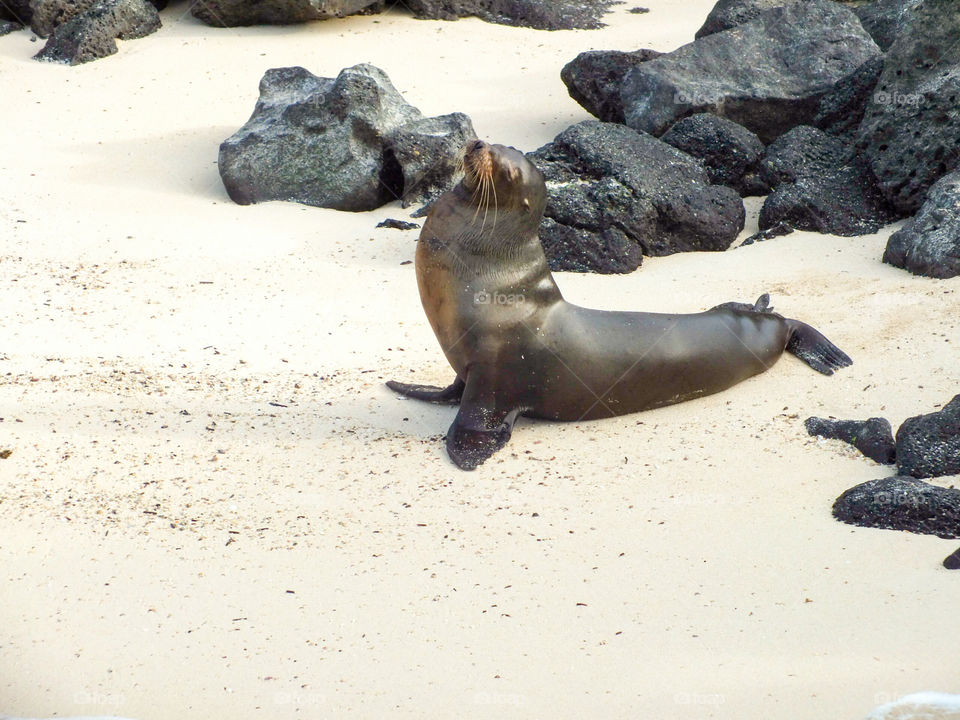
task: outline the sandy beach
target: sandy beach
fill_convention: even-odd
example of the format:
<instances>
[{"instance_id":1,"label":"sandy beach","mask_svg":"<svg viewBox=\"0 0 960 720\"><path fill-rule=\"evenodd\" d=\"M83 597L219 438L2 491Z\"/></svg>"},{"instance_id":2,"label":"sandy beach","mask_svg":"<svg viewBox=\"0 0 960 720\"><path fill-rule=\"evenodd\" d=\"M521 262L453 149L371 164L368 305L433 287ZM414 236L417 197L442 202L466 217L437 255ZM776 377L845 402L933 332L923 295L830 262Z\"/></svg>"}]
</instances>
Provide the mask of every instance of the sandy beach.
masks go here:
<instances>
[{"instance_id":1,"label":"sandy beach","mask_svg":"<svg viewBox=\"0 0 960 720\"><path fill-rule=\"evenodd\" d=\"M731 251L647 258L639 271L623 276L556 274L567 300L599 308L691 312L769 292L778 311L813 323L854 358L853 367L826 378L787 355L770 371L719 395L615 420L562 424L521 420L509 446L472 474L453 467L441 442L455 410L400 399L383 385L389 379L447 384L453 377L421 309L412 263L417 232L374 228L384 217L408 218L398 203L357 215L281 202L239 207L228 199L217 172L217 145L248 120L264 70L296 64L324 77L363 61L382 67L406 99L427 115L464 111L482 137L530 152L588 114L566 95L559 69L585 49L672 49L693 39L713 0L646 0L647 15L617 5L601 30L551 33L482 23L418 21L398 11L288 27L213 29L192 18L182 3L161 12L164 28L146 39L121 43L119 55L75 68L34 62L30 31L0 37L4 127L0 139L0 281L4 289L0 375L0 480L0 717L113 716L145 720L180 718L721 718L725 720L864 718L873 707L916 691L960 692L956 575L939 566L958 541L846 526L831 518L833 499L857 483L893 474L842 443L808 437L802 421L811 415L902 420L941 408L960 388L960 283L914 276L879 262L892 226L875 235L847 238L802 232ZM759 201L752 198L743 237L755 232Z\"/></svg>"}]
</instances>

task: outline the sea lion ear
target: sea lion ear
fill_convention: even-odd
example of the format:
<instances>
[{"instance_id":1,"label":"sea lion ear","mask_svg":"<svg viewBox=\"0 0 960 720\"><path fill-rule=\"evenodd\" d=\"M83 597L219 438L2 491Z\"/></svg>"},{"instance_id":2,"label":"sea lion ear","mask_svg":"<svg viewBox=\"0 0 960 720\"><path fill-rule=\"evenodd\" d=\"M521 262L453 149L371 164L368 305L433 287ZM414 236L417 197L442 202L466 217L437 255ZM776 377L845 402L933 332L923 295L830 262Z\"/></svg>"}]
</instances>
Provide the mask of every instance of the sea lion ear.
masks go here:
<instances>
[{"instance_id":1,"label":"sea lion ear","mask_svg":"<svg viewBox=\"0 0 960 720\"><path fill-rule=\"evenodd\" d=\"M525 197L522 200L522 206L523 206L525 210L529 210L531 206L531 204L529 198Z\"/></svg>"}]
</instances>

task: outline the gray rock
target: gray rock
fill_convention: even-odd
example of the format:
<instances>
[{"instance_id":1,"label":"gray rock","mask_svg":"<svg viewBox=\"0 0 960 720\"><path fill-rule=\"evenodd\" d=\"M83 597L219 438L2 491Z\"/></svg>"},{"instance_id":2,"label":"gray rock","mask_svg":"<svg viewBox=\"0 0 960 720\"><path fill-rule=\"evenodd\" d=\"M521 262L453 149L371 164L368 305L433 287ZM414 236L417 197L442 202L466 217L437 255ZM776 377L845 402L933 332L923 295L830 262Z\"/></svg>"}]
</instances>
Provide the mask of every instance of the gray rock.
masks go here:
<instances>
[{"instance_id":1,"label":"gray rock","mask_svg":"<svg viewBox=\"0 0 960 720\"><path fill-rule=\"evenodd\" d=\"M771 186L760 177L760 163L766 148L756 135L742 126L729 120L707 113L701 113L686 117L675 124L661 136L661 140L704 162L710 182L735 188L741 196L768 194Z\"/></svg>"},{"instance_id":2,"label":"gray rock","mask_svg":"<svg viewBox=\"0 0 960 720\"><path fill-rule=\"evenodd\" d=\"M30 0L3 0L0 4L0 20L4 20L12 22L22 26L26 26L30 25L32 18L32 10Z\"/></svg>"},{"instance_id":3,"label":"gray rock","mask_svg":"<svg viewBox=\"0 0 960 720\"><path fill-rule=\"evenodd\" d=\"M868 104L871 98L883 67L883 56L874 56L868 60L855 71L839 82L822 97L811 124L832 134L840 135L854 140Z\"/></svg>"},{"instance_id":4,"label":"gray rock","mask_svg":"<svg viewBox=\"0 0 960 720\"><path fill-rule=\"evenodd\" d=\"M451 20L462 17L475 16L488 22L547 30L576 29L595 29L605 25L600 21L611 5L615 4L615 0L404 0L402 5L410 10L417 18Z\"/></svg>"},{"instance_id":5,"label":"gray rock","mask_svg":"<svg viewBox=\"0 0 960 720\"><path fill-rule=\"evenodd\" d=\"M915 10L922 0L875 0L853 8L865 29L883 51L888 50L898 35L913 19Z\"/></svg>"},{"instance_id":6,"label":"gray rock","mask_svg":"<svg viewBox=\"0 0 960 720\"><path fill-rule=\"evenodd\" d=\"M641 49L633 52L615 51L587 51L579 54L576 58L565 65L561 71L561 77L571 97L589 112L603 121L623 123L625 119L620 94L620 87L627 73L634 67L639 64L660 56L660 52L648 49Z\"/></svg>"},{"instance_id":7,"label":"gray rock","mask_svg":"<svg viewBox=\"0 0 960 720\"><path fill-rule=\"evenodd\" d=\"M874 417L865 421L851 420L839 420L816 417L810 417L805 422L805 428L810 435L840 440L852 445L864 455L878 463L891 464L895 463L896 448L890 422L884 418Z\"/></svg>"},{"instance_id":8,"label":"gray rock","mask_svg":"<svg viewBox=\"0 0 960 720\"><path fill-rule=\"evenodd\" d=\"M0 36L2 36L14 32L18 30L23 29L23 25L19 23L14 21L4 20L0 20Z\"/></svg>"},{"instance_id":9,"label":"gray rock","mask_svg":"<svg viewBox=\"0 0 960 720\"><path fill-rule=\"evenodd\" d=\"M765 10L789 4L792 0L718 0L708 15L703 25L694 35L697 39L741 25L756 18Z\"/></svg>"},{"instance_id":10,"label":"gray rock","mask_svg":"<svg viewBox=\"0 0 960 720\"><path fill-rule=\"evenodd\" d=\"M36 35L42 38L48 38L58 26L84 12L94 5L96 0L34 0L30 3L32 11L31 28Z\"/></svg>"},{"instance_id":11,"label":"gray rock","mask_svg":"<svg viewBox=\"0 0 960 720\"><path fill-rule=\"evenodd\" d=\"M911 214L918 210L928 190L939 178L960 166L960 44L960 11L955 0L926 0L915 8L913 22L908 23L886 54L881 75L859 128L858 141L885 196L902 214Z\"/></svg>"},{"instance_id":12,"label":"gray rock","mask_svg":"<svg viewBox=\"0 0 960 720\"><path fill-rule=\"evenodd\" d=\"M318 77L299 67L268 70L260 82L260 97L248 123L220 145L219 170L228 194L240 205L278 199L349 211L371 210L395 199L411 201L438 193L454 184L453 171L456 159L451 148L472 131L468 117L458 114L425 120L419 110L405 101L381 69L364 64L343 70L336 79Z\"/></svg>"},{"instance_id":13,"label":"gray rock","mask_svg":"<svg viewBox=\"0 0 960 720\"><path fill-rule=\"evenodd\" d=\"M862 483L844 492L833 504L833 514L839 521L858 526L898 530L935 535L942 538L960 538L960 490L935 486L912 477L896 476Z\"/></svg>"},{"instance_id":14,"label":"gray rock","mask_svg":"<svg viewBox=\"0 0 960 720\"><path fill-rule=\"evenodd\" d=\"M92 61L114 54L118 51L116 39L127 40L141 38L158 30L162 25L155 6L145 0L97 0L94 4L84 11L57 26L42 50L34 56L37 60L75 65Z\"/></svg>"},{"instance_id":15,"label":"gray rock","mask_svg":"<svg viewBox=\"0 0 960 720\"><path fill-rule=\"evenodd\" d=\"M212 26L219 27L247 26L261 24L292 24L356 14L369 9L379 11L384 7L383 0L258 0L254 2L247 0L201 0L192 4L191 11L193 16Z\"/></svg>"},{"instance_id":16,"label":"gray rock","mask_svg":"<svg viewBox=\"0 0 960 720\"><path fill-rule=\"evenodd\" d=\"M865 162L856 157L854 144L810 126L799 126L784 135L769 146L762 162L762 176L774 189L765 201L757 223L761 229L769 228L784 222L794 228L847 236L874 233L896 217L883 198Z\"/></svg>"},{"instance_id":17,"label":"gray rock","mask_svg":"<svg viewBox=\"0 0 960 720\"><path fill-rule=\"evenodd\" d=\"M470 118L460 112L444 116L414 120L399 127L391 133L385 145L387 155L385 162L395 162L400 166L403 178L402 204L405 208L412 203L427 203L452 187L461 151L468 141L477 137Z\"/></svg>"},{"instance_id":18,"label":"gray rock","mask_svg":"<svg viewBox=\"0 0 960 720\"><path fill-rule=\"evenodd\" d=\"M548 144L528 156L545 174L549 197L540 236L544 246L554 248L555 263L567 257L573 269L615 272L617 268L630 269L640 256L629 244L636 244L645 255L663 255L690 250L726 250L743 227L745 211L739 196L730 188L711 185L701 162L647 134L635 132L623 125L589 120L567 128ZM604 265L595 261L613 251L617 255Z\"/></svg>"},{"instance_id":19,"label":"gray rock","mask_svg":"<svg viewBox=\"0 0 960 720\"><path fill-rule=\"evenodd\" d=\"M960 275L960 171L955 171L939 179L931 188L924 203L916 215L899 230L890 236L883 257L883 262L908 270L915 274L938 278L948 278Z\"/></svg>"},{"instance_id":20,"label":"gray rock","mask_svg":"<svg viewBox=\"0 0 960 720\"><path fill-rule=\"evenodd\" d=\"M810 0L764 11L752 21L700 39L673 52L639 65L628 73L620 92L627 125L658 136L680 118L699 112L709 112L733 120L754 132L766 144L795 126L813 122L821 101L832 89L880 52L851 10L828 0Z\"/></svg>"},{"instance_id":21,"label":"gray rock","mask_svg":"<svg viewBox=\"0 0 960 720\"><path fill-rule=\"evenodd\" d=\"M908 475L918 478L960 474L960 395L956 395L941 411L909 418L902 423L896 434L898 472L902 475Z\"/></svg>"}]
</instances>

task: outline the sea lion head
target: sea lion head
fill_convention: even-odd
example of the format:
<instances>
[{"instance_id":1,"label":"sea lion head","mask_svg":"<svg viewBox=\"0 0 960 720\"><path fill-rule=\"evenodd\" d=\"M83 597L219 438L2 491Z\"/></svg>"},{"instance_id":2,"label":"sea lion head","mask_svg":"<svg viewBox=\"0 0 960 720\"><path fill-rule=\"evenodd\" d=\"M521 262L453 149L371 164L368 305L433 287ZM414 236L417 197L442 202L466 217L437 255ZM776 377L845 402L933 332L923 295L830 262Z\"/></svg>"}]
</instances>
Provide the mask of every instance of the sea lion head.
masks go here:
<instances>
[{"instance_id":1,"label":"sea lion head","mask_svg":"<svg viewBox=\"0 0 960 720\"><path fill-rule=\"evenodd\" d=\"M543 175L526 157L523 153L512 147L477 140L468 143L464 150L463 164L464 174L462 185L470 197L470 202L476 206L480 216L487 216L488 224L491 217L498 217L498 223L507 215L533 227L538 226L546 204L546 189Z\"/></svg>"}]
</instances>

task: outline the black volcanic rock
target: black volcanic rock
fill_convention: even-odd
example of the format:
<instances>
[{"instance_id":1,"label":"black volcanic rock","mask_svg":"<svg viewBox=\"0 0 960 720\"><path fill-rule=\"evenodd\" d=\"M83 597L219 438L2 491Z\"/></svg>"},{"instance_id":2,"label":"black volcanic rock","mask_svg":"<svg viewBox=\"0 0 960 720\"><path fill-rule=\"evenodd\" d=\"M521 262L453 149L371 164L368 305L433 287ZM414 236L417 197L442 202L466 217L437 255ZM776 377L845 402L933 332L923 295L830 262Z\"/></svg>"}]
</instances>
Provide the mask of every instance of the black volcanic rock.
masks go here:
<instances>
[{"instance_id":1,"label":"black volcanic rock","mask_svg":"<svg viewBox=\"0 0 960 720\"><path fill-rule=\"evenodd\" d=\"M849 443L867 457L881 464L891 464L895 462L896 450L891 425L887 419L876 417L864 421L852 420L837 420L810 416L805 422L805 427L810 435L839 440Z\"/></svg>"},{"instance_id":2,"label":"black volcanic rock","mask_svg":"<svg viewBox=\"0 0 960 720\"><path fill-rule=\"evenodd\" d=\"M795 228L784 222L779 222L771 227L760 231L746 238L738 247L743 247L778 237L785 236L794 232Z\"/></svg>"},{"instance_id":3,"label":"black volcanic rock","mask_svg":"<svg viewBox=\"0 0 960 720\"><path fill-rule=\"evenodd\" d=\"M896 455L899 474L920 478L960 474L960 395L957 395L939 411L909 418L902 423L896 434Z\"/></svg>"},{"instance_id":4,"label":"black volcanic rock","mask_svg":"<svg viewBox=\"0 0 960 720\"><path fill-rule=\"evenodd\" d=\"M3 0L0 4L0 20L5 20L23 26L27 26L31 23L32 17L32 10L30 0Z\"/></svg>"},{"instance_id":5,"label":"black volcanic rock","mask_svg":"<svg viewBox=\"0 0 960 720\"><path fill-rule=\"evenodd\" d=\"M943 562L943 566L947 569L951 570L960 569L960 549L958 549L946 558L945 558Z\"/></svg>"},{"instance_id":6,"label":"black volcanic rock","mask_svg":"<svg viewBox=\"0 0 960 720\"><path fill-rule=\"evenodd\" d=\"M454 113L449 115L413 120L402 125L391 132L385 143L387 156L385 162L395 161L399 166L403 177L402 203L404 208L413 203L429 203L452 186L461 150L468 141L477 137L469 117L461 113Z\"/></svg>"},{"instance_id":7,"label":"black volcanic rock","mask_svg":"<svg viewBox=\"0 0 960 720\"><path fill-rule=\"evenodd\" d=\"M633 52L615 51L587 51L579 54L576 58L565 65L561 71L561 78L568 90L570 96L589 112L605 122L624 123L624 115L620 92L620 87L627 73L635 66L661 55L657 50L641 49Z\"/></svg>"},{"instance_id":8,"label":"black volcanic rock","mask_svg":"<svg viewBox=\"0 0 960 720\"><path fill-rule=\"evenodd\" d=\"M883 257L883 262L908 270L915 274L938 278L948 278L960 275L960 171L954 171L938 180L930 189L925 201L915 216L906 222L902 228L890 236Z\"/></svg>"},{"instance_id":9,"label":"black volcanic rock","mask_svg":"<svg viewBox=\"0 0 960 720\"><path fill-rule=\"evenodd\" d=\"M610 227L597 231L562 224L546 216L540 226L540 239L551 269L557 271L590 272L601 274L619 274L632 272L642 264L642 252L638 243L616 227Z\"/></svg>"},{"instance_id":10,"label":"black volcanic rock","mask_svg":"<svg viewBox=\"0 0 960 720\"><path fill-rule=\"evenodd\" d=\"M626 123L635 129L659 135L680 118L700 112L710 112L737 122L757 134L766 144L797 125L812 123L822 100L832 89L880 52L851 10L828 0L809 0L765 11L748 23L705 37L665 55L638 65L626 75L621 91Z\"/></svg>"},{"instance_id":11,"label":"black volcanic rock","mask_svg":"<svg viewBox=\"0 0 960 720\"><path fill-rule=\"evenodd\" d=\"M95 0L32 0L30 4L31 8L31 28L36 35L42 38L47 38L52 34L56 27L89 9L94 4Z\"/></svg>"},{"instance_id":12,"label":"black volcanic rock","mask_svg":"<svg viewBox=\"0 0 960 720\"><path fill-rule=\"evenodd\" d=\"M760 160L764 157L765 147L756 135L742 126L729 120L705 112L683 118L661 136L661 140L703 161L711 183L732 187L742 196L767 194L771 188L760 176Z\"/></svg>"},{"instance_id":13,"label":"black volcanic rock","mask_svg":"<svg viewBox=\"0 0 960 720\"><path fill-rule=\"evenodd\" d=\"M381 10L384 6L382 0L257 0L253 3L249 0L204 0L193 3L190 9L193 16L209 25L217 27L229 27L265 24L291 24L346 16L369 10Z\"/></svg>"},{"instance_id":14,"label":"black volcanic rock","mask_svg":"<svg viewBox=\"0 0 960 720\"><path fill-rule=\"evenodd\" d=\"M898 530L935 535L942 538L960 538L960 490L936 486L912 477L896 476L862 483L844 492L833 504L833 514L839 521L858 526Z\"/></svg>"},{"instance_id":15,"label":"black volcanic rock","mask_svg":"<svg viewBox=\"0 0 960 720\"><path fill-rule=\"evenodd\" d=\"M926 0L914 8L913 21L906 24L886 54L882 72L868 104L858 132L858 145L867 159L885 197L903 214L911 214L919 210L929 188L940 178L960 166L960 11L955 0Z\"/></svg>"},{"instance_id":16,"label":"black volcanic rock","mask_svg":"<svg viewBox=\"0 0 960 720\"><path fill-rule=\"evenodd\" d=\"M601 19L611 5L615 4L614 0L404 0L402 5L419 18L430 19L452 20L462 17L475 16L488 22L546 30L581 29L595 29L603 26Z\"/></svg>"},{"instance_id":17,"label":"black volcanic rock","mask_svg":"<svg viewBox=\"0 0 960 720\"><path fill-rule=\"evenodd\" d=\"M913 19L915 10L922 0L874 0L853 8L865 29L883 51L888 50L896 38Z\"/></svg>"},{"instance_id":18,"label":"black volcanic rock","mask_svg":"<svg viewBox=\"0 0 960 720\"><path fill-rule=\"evenodd\" d=\"M363 64L342 70L336 79L318 77L299 67L268 70L260 82L260 96L253 114L244 126L220 145L219 170L230 198L240 204L276 200L288 200L316 206L352 211L371 210L392 200L421 201L452 187L457 154L466 138L475 136L468 117L461 114L425 119L419 110L406 102L383 71L373 65Z\"/></svg>"},{"instance_id":19,"label":"black volcanic rock","mask_svg":"<svg viewBox=\"0 0 960 720\"><path fill-rule=\"evenodd\" d=\"M873 233L897 217L879 191L866 163L857 157L852 143L810 126L799 126L784 135L769 146L762 162L762 176L774 189L765 201L760 213L758 226L764 230L783 222L798 229L849 236Z\"/></svg>"},{"instance_id":20,"label":"black volcanic rock","mask_svg":"<svg viewBox=\"0 0 960 720\"><path fill-rule=\"evenodd\" d=\"M89 8L57 26L44 47L34 56L37 60L75 65L106 57L118 51L116 39L127 40L141 38L158 30L162 25L155 6L145 0L97 0Z\"/></svg>"},{"instance_id":21,"label":"black volcanic rock","mask_svg":"<svg viewBox=\"0 0 960 720\"><path fill-rule=\"evenodd\" d=\"M0 19L0 36L2 36L24 28L19 22Z\"/></svg>"},{"instance_id":22,"label":"black volcanic rock","mask_svg":"<svg viewBox=\"0 0 960 720\"><path fill-rule=\"evenodd\" d=\"M552 248L554 264L571 257L572 269L602 270L595 259L606 256L613 266L633 269L640 256L629 243L636 244L645 255L663 255L689 250L722 250L728 248L744 225L745 212L739 196L730 188L711 185L702 165L690 156L646 134L635 132L623 125L589 120L579 123L560 133L553 141L527 156L544 172L549 197L540 236L545 248ZM558 244L566 244L565 250L557 250Z\"/></svg>"},{"instance_id":23,"label":"black volcanic rock","mask_svg":"<svg viewBox=\"0 0 960 720\"><path fill-rule=\"evenodd\" d=\"M817 111L813 118L811 124L829 133L844 136L854 141L860 125L879 78L883 65L883 56L873 56L851 74L839 82L821 97Z\"/></svg>"}]
</instances>

